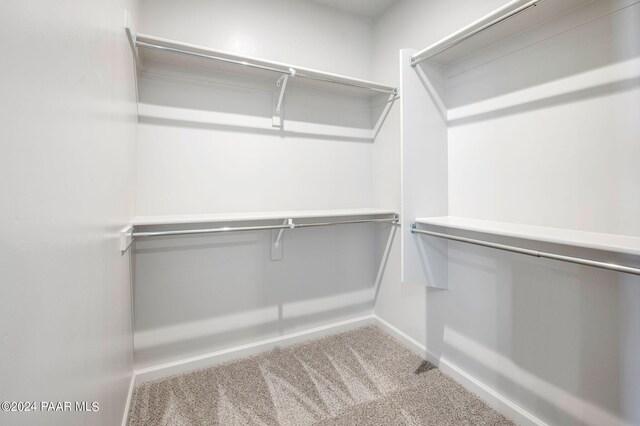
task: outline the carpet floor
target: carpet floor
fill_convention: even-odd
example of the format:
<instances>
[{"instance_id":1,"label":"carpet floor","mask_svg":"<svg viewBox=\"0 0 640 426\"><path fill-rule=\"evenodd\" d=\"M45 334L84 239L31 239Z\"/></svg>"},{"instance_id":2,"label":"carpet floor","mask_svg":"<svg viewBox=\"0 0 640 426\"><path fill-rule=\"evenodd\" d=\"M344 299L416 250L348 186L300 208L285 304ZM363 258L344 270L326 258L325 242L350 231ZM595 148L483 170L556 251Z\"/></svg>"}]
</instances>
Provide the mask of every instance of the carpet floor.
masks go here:
<instances>
[{"instance_id":1,"label":"carpet floor","mask_svg":"<svg viewBox=\"0 0 640 426\"><path fill-rule=\"evenodd\" d=\"M510 421L430 364L414 354L374 325L192 372L142 384L136 388L130 410L129 426L236 425L471 425L513 425Z\"/></svg>"}]
</instances>

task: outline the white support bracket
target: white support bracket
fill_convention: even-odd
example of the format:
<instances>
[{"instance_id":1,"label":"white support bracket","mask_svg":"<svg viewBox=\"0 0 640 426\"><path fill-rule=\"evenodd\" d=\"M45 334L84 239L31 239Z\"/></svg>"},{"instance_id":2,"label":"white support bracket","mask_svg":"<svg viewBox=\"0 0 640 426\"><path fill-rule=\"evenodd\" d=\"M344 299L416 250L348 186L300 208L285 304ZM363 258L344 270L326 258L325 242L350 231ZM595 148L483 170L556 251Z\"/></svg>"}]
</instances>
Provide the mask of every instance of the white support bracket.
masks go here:
<instances>
[{"instance_id":1,"label":"white support bracket","mask_svg":"<svg viewBox=\"0 0 640 426\"><path fill-rule=\"evenodd\" d=\"M280 229L278 233L277 237L274 243L274 248L279 248L282 237L284 230L285 229ZM287 219L283 222L283 226L284 224L289 225L290 230L291 229L295 228L295 224L293 223L293 219L289 218L291 219Z\"/></svg>"},{"instance_id":2,"label":"white support bracket","mask_svg":"<svg viewBox=\"0 0 640 426\"><path fill-rule=\"evenodd\" d=\"M289 77L294 77L296 73L296 69L290 68L288 70L289 74L284 74L280 77L276 83L276 86L280 88L280 92L275 107L275 111L273 115L273 127L282 127L282 115L284 95L285 93Z\"/></svg>"},{"instance_id":3,"label":"white support bracket","mask_svg":"<svg viewBox=\"0 0 640 426\"><path fill-rule=\"evenodd\" d=\"M387 101L383 102L385 105L374 127L373 132L373 139L376 138L381 128L393 105L400 97L398 94L398 89L396 88L388 97Z\"/></svg>"},{"instance_id":4,"label":"white support bracket","mask_svg":"<svg viewBox=\"0 0 640 426\"><path fill-rule=\"evenodd\" d=\"M282 260L283 256L283 243L282 239L285 228L280 229L272 231L271 239L272 243L271 248L271 255L270 257L272 261ZM289 229L296 228L292 218L283 220L283 225L288 225Z\"/></svg>"},{"instance_id":5,"label":"white support bracket","mask_svg":"<svg viewBox=\"0 0 640 426\"><path fill-rule=\"evenodd\" d=\"M126 27L125 30L127 37L132 53L136 67L136 69L141 69L142 67L138 51L136 44L136 35L132 33L131 29L128 27Z\"/></svg>"},{"instance_id":6,"label":"white support bracket","mask_svg":"<svg viewBox=\"0 0 640 426\"><path fill-rule=\"evenodd\" d=\"M128 226L120 232L120 246L122 254L124 254L129 248L133 242L134 238L133 236L134 228L133 226Z\"/></svg>"},{"instance_id":7,"label":"white support bracket","mask_svg":"<svg viewBox=\"0 0 640 426\"><path fill-rule=\"evenodd\" d=\"M131 29L127 26L125 30L129 44L131 49L134 62L134 78L136 98L137 106L139 101L138 78L139 73L142 69L142 65L136 43L137 35L131 31ZM129 19L129 17L126 18Z\"/></svg>"}]
</instances>

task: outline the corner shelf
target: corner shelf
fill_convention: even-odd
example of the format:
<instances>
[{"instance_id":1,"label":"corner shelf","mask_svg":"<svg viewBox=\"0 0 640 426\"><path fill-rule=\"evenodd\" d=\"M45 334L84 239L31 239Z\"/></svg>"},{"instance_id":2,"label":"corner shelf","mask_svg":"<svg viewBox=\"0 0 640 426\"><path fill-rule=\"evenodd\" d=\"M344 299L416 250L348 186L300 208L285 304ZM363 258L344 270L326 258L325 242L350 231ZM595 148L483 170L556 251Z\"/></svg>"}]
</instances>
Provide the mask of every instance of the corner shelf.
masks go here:
<instances>
[{"instance_id":1,"label":"corner shelf","mask_svg":"<svg viewBox=\"0 0 640 426\"><path fill-rule=\"evenodd\" d=\"M589 232L558 228L519 224L475 219L451 216L416 218L414 222L424 225L428 225L495 235L558 244L617 253L636 256L640 256L640 237L612 234Z\"/></svg>"}]
</instances>

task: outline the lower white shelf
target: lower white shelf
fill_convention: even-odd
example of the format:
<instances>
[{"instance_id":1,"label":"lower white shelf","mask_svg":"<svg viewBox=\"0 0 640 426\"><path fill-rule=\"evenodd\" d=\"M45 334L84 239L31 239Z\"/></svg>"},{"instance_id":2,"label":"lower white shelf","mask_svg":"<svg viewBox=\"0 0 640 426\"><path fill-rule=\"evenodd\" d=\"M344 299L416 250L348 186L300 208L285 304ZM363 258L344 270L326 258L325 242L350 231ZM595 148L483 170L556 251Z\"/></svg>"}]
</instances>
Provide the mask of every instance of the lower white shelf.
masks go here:
<instances>
[{"instance_id":1,"label":"lower white shelf","mask_svg":"<svg viewBox=\"0 0 640 426\"><path fill-rule=\"evenodd\" d=\"M415 223L484 233L496 235L572 246L640 256L640 237L614 234L599 233L530 225L483 220L451 216L416 218Z\"/></svg>"},{"instance_id":2,"label":"lower white shelf","mask_svg":"<svg viewBox=\"0 0 640 426\"><path fill-rule=\"evenodd\" d=\"M392 210L368 208L359 209L345 209L302 211L283 211L216 214L154 216L142 216L135 218L129 226L120 232L120 248L123 253L127 251L135 238L204 234L213 234L226 232L247 231L276 231L277 235L274 241L274 247L278 249L284 229L306 228L310 227L367 223L381 223L398 224L398 214ZM234 225L245 221L246 225ZM265 224L256 224L256 222L268 222ZM211 224L225 224L221 225L208 226Z\"/></svg>"}]
</instances>

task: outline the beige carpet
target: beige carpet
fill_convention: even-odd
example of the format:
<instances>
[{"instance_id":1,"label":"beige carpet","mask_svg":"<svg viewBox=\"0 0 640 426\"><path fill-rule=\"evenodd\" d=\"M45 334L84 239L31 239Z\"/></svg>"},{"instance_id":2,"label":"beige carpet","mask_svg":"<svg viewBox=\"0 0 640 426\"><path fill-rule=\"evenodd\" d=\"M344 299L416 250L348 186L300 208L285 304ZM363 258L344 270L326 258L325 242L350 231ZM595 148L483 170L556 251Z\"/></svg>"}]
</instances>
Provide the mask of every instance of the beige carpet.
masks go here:
<instances>
[{"instance_id":1,"label":"beige carpet","mask_svg":"<svg viewBox=\"0 0 640 426\"><path fill-rule=\"evenodd\" d=\"M430 364L422 360L375 326L370 326L279 350L140 385L136 388L130 412L129 425L293 425L508 425L512 423Z\"/></svg>"}]
</instances>

